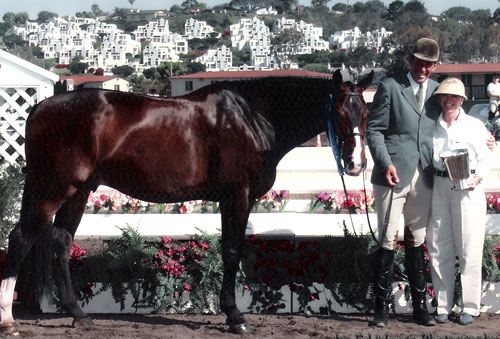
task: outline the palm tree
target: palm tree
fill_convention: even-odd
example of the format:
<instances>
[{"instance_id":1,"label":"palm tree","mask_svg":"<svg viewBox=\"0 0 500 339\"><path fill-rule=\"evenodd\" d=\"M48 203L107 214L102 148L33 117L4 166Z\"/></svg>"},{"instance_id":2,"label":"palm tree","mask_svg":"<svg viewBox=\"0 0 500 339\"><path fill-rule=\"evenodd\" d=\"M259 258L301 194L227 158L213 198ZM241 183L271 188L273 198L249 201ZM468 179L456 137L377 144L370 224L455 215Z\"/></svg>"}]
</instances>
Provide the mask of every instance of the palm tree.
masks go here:
<instances>
[{"instance_id":1,"label":"palm tree","mask_svg":"<svg viewBox=\"0 0 500 339\"><path fill-rule=\"evenodd\" d=\"M128 1L130 4L132 8L136 0L128 0Z\"/></svg>"}]
</instances>

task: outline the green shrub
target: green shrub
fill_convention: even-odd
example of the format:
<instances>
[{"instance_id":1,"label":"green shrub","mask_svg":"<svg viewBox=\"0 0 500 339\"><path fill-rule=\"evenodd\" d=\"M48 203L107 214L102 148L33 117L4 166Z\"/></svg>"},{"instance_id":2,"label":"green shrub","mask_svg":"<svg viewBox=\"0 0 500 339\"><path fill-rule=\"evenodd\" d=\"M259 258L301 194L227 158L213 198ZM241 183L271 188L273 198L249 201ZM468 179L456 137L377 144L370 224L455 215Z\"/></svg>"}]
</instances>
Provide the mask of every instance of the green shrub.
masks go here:
<instances>
[{"instance_id":1,"label":"green shrub","mask_svg":"<svg viewBox=\"0 0 500 339\"><path fill-rule=\"evenodd\" d=\"M0 161L0 248L6 248L8 243L8 236L10 232L18 222L21 205L22 190L24 179L24 175L22 174L21 167L17 165L10 165L4 161Z\"/></svg>"}]
</instances>

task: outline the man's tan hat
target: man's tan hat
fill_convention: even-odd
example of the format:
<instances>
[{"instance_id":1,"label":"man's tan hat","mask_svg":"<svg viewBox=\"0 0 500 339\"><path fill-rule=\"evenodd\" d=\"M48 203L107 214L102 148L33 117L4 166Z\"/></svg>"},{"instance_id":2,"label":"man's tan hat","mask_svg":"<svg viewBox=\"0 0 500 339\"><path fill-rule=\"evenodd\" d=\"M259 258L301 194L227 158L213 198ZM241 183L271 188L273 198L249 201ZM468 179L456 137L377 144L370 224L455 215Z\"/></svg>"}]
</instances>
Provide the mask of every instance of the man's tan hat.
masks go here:
<instances>
[{"instance_id":1,"label":"man's tan hat","mask_svg":"<svg viewBox=\"0 0 500 339\"><path fill-rule=\"evenodd\" d=\"M435 94L446 94L457 95L462 97L467 100L467 96L465 94L465 88L463 83L460 79L451 77L453 78L448 78L444 80L443 80L434 93Z\"/></svg>"},{"instance_id":2,"label":"man's tan hat","mask_svg":"<svg viewBox=\"0 0 500 339\"><path fill-rule=\"evenodd\" d=\"M439 56L440 52L438 43L434 40L430 38L420 38L416 43L413 55L417 58L425 61L436 62L439 60Z\"/></svg>"}]
</instances>

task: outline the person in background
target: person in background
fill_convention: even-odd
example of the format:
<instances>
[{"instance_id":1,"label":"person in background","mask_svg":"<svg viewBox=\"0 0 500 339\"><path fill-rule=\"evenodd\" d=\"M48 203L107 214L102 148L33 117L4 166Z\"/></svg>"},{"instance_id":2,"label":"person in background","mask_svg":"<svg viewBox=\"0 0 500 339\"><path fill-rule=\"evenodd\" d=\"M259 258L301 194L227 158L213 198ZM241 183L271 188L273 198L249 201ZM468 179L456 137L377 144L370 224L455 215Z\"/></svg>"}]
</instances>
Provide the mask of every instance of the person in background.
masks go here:
<instances>
[{"instance_id":1,"label":"person in background","mask_svg":"<svg viewBox=\"0 0 500 339\"><path fill-rule=\"evenodd\" d=\"M439 106L432 94L439 84L429 77L436 68L440 52L438 42L429 38L420 38L406 57L409 72L399 77L385 78L380 84L374 97L367 124L367 141L374 163L371 180L375 196L379 235L379 247L375 253L374 274L374 291L375 301L373 325L384 328L388 322L389 305L391 301L394 263L394 255L398 238L397 232L399 224L400 215L404 214L405 228L405 266L411 290L413 313L413 319L416 323L428 326L437 325L434 319L429 313L426 306L427 283L425 275L426 269L423 246L427 224L429 219L432 188L432 141L435 122L439 115Z\"/></svg>"},{"instance_id":2,"label":"person in background","mask_svg":"<svg viewBox=\"0 0 500 339\"><path fill-rule=\"evenodd\" d=\"M490 135L483 123L478 119L467 115L461 106L466 97L464 84L458 78L447 78L441 82L434 94L438 99L441 109L441 114L434 128L433 149L434 149L433 162L435 173L432 195L431 216L427 231L427 244L431 262L431 273L433 286L437 299L437 314L435 318L438 323L445 323L454 305L453 300L455 285L455 269L456 255L459 260L462 289L463 311L457 322L466 325L473 323L473 317L479 315L482 277L482 256L485 233L486 213L486 200L481 180L488 176L492 162L492 153L483 140ZM442 158L446 153L467 150L470 170L469 177L464 183L464 189L457 188L447 172Z\"/></svg>"},{"instance_id":3,"label":"person in background","mask_svg":"<svg viewBox=\"0 0 500 339\"><path fill-rule=\"evenodd\" d=\"M490 99L489 102L489 107L488 122L492 122L496 114L498 107L500 103L500 76L496 75L494 76L493 77L492 82L488 84L487 89L487 94Z\"/></svg>"}]
</instances>

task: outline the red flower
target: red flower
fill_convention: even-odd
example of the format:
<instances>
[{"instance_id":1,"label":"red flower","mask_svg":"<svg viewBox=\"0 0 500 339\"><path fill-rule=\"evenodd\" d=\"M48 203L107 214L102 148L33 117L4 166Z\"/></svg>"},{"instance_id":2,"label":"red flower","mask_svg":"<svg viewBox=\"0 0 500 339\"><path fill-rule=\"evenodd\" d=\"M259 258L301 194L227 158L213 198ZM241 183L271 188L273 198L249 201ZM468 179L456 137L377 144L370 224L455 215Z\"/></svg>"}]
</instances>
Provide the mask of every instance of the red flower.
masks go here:
<instances>
[{"instance_id":1,"label":"red flower","mask_svg":"<svg viewBox=\"0 0 500 339\"><path fill-rule=\"evenodd\" d=\"M252 234L248 236L248 240L251 242L256 242L257 240L257 236L254 234Z\"/></svg>"},{"instance_id":2,"label":"red flower","mask_svg":"<svg viewBox=\"0 0 500 339\"><path fill-rule=\"evenodd\" d=\"M311 301L318 300L319 300L319 294L317 293L311 293L309 298Z\"/></svg>"},{"instance_id":3,"label":"red flower","mask_svg":"<svg viewBox=\"0 0 500 339\"><path fill-rule=\"evenodd\" d=\"M200 242L199 247L204 250L208 250L209 249L209 245L205 242Z\"/></svg>"},{"instance_id":4,"label":"red flower","mask_svg":"<svg viewBox=\"0 0 500 339\"><path fill-rule=\"evenodd\" d=\"M79 244L73 242L70 249L70 256L71 260L77 260L80 258L84 257L86 254L86 250L82 247L78 245Z\"/></svg>"},{"instance_id":5,"label":"red flower","mask_svg":"<svg viewBox=\"0 0 500 339\"><path fill-rule=\"evenodd\" d=\"M188 292L192 290L192 286L188 283L184 283L183 286L183 290L186 292Z\"/></svg>"},{"instance_id":6,"label":"red flower","mask_svg":"<svg viewBox=\"0 0 500 339\"><path fill-rule=\"evenodd\" d=\"M187 212L187 207L183 204L182 203L179 207L179 214L186 214Z\"/></svg>"},{"instance_id":7,"label":"red flower","mask_svg":"<svg viewBox=\"0 0 500 339\"><path fill-rule=\"evenodd\" d=\"M170 244L172 240L171 238L167 236L163 236L161 240L162 243L165 244Z\"/></svg>"}]
</instances>

